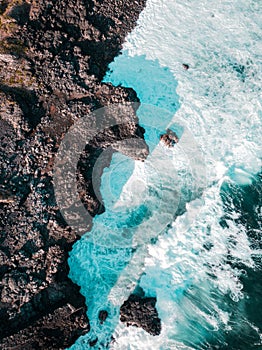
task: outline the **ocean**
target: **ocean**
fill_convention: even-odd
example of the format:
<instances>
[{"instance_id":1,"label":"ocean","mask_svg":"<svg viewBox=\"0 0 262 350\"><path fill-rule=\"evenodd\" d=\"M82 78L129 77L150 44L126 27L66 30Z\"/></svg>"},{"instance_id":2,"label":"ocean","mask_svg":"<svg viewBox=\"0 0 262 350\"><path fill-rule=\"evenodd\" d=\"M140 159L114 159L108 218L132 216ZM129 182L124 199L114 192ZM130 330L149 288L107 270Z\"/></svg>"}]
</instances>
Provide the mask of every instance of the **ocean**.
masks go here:
<instances>
[{"instance_id":1,"label":"ocean","mask_svg":"<svg viewBox=\"0 0 262 350\"><path fill-rule=\"evenodd\" d=\"M145 127L145 140L149 146L150 154L145 162L134 160L118 152L114 153L110 166L104 170L100 188L106 212L95 217L90 239L84 236L75 244L69 258L70 278L81 287L81 292L86 298L91 329L87 335L78 339L71 349L167 350L180 349L220 349L241 350L262 349L262 266L261 262L262 244L261 236L262 178L261 166L262 150L262 92L262 2L253 0L222 1L186 1L148 0L135 29L128 36L121 53L110 66L104 82L133 88L142 102L137 112L141 126ZM128 327L119 321L119 308L137 286L143 288L146 296L157 297L156 306L161 323L161 335L154 336L137 327ZM176 133L180 141L173 147L166 147L159 139L168 127ZM97 317L100 310L108 310L108 319L101 325ZM91 347L89 342L98 338L96 344Z\"/></svg>"}]
</instances>

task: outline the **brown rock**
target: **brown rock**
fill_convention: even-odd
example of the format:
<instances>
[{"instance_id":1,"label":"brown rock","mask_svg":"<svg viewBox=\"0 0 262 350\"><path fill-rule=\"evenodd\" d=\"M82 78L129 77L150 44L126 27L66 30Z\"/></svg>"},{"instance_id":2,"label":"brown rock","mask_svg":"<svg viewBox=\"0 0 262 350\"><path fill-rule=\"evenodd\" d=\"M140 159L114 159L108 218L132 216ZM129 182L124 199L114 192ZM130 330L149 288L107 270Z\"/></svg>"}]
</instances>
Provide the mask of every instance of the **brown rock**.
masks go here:
<instances>
[{"instance_id":1,"label":"brown rock","mask_svg":"<svg viewBox=\"0 0 262 350\"><path fill-rule=\"evenodd\" d=\"M52 175L53 162L61 140L71 125L79 118L86 116L90 111L113 102L139 101L133 90L100 83L109 64L120 51L125 36L134 26L146 0L118 2L107 0L102 2L79 0L49 0L21 1L7 0L0 3L0 110L0 149L1 165L0 186L1 190L0 205L1 239L0 254L1 261L0 276L0 316L1 320L0 337L0 349L61 349L69 347L80 336L88 332L89 328L84 297L80 294L79 289L68 277L68 254L77 238L76 234L65 222L58 209L54 195ZM79 163L79 190L82 200L93 216L104 210L93 190L90 176L95 160L102 149L126 137L144 135L134 114L127 117L127 122L120 133L113 131L96 138L84 151ZM147 149L140 157L146 157Z\"/></svg>"},{"instance_id":2,"label":"brown rock","mask_svg":"<svg viewBox=\"0 0 262 350\"><path fill-rule=\"evenodd\" d=\"M165 144L167 147L171 147L175 145L175 144L179 142L179 139L175 132L168 128L166 134L162 134L160 137L160 140L165 143Z\"/></svg>"}]
</instances>

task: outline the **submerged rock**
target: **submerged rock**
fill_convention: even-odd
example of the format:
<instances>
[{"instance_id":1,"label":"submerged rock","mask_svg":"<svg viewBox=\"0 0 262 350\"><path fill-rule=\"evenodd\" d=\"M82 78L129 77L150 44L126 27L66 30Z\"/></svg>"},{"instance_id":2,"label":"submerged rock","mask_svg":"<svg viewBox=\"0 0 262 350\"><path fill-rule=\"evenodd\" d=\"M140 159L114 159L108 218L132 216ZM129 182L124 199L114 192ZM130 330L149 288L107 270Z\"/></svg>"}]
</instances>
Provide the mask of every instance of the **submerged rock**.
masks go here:
<instances>
[{"instance_id":1,"label":"submerged rock","mask_svg":"<svg viewBox=\"0 0 262 350\"><path fill-rule=\"evenodd\" d=\"M101 324L103 324L105 320L106 320L108 316L108 312L105 310L101 310L99 313L99 319Z\"/></svg>"}]
</instances>

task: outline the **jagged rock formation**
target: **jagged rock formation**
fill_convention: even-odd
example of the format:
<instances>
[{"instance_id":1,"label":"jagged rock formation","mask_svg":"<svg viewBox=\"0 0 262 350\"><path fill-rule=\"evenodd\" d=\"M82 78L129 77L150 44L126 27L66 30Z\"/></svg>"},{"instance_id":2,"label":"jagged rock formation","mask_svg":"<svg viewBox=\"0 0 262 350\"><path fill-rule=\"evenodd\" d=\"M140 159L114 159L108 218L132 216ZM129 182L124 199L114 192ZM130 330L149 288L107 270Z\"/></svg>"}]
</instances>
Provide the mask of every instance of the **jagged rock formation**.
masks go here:
<instances>
[{"instance_id":1,"label":"jagged rock formation","mask_svg":"<svg viewBox=\"0 0 262 350\"><path fill-rule=\"evenodd\" d=\"M129 326L134 326L143 328L144 330L153 335L159 335L161 331L161 321L159 317L158 318L158 313L155 307L156 302L156 298L152 297L145 297L143 291L142 294L133 294L125 301L120 310L120 320L125 323Z\"/></svg>"},{"instance_id":2,"label":"jagged rock formation","mask_svg":"<svg viewBox=\"0 0 262 350\"><path fill-rule=\"evenodd\" d=\"M70 346L75 339L89 330L85 301L78 288L68 277L68 252L78 237L63 219L56 204L52 184L53 162L61 140L68 129L77 119L87 115L91 111L110 103L138 101L134 90L100 83L108 65L119 52L125 36L134 26L139 14L145 4L145 0L104 0L2 0L0 6L0 129L1 146L0 207L1 228L0 265L1 292L0 313L1 324L0 335L0 349L60 349ZM81 198L93 216L104 209L92 191L89 171L102 148L119 138L143 136L143 130L139 125L134 112L122 132L105 133L102 138L93 140L84 150L79 166L79 183ZM143 157L148 153L145 146Z\"/></svg>"}]
</instances>

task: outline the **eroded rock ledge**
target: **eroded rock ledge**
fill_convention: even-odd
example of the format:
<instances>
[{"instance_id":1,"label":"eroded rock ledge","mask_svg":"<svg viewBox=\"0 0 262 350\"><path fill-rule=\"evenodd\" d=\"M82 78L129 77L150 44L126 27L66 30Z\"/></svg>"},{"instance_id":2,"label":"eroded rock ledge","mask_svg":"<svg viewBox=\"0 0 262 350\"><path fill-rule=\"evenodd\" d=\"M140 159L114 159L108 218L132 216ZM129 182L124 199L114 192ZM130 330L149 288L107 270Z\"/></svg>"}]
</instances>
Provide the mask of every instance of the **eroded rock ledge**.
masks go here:
<instances>
[{"instance_id":1,"label":"eroded rock ledge","mask_svg":"<svg viewBox=\"0 0 262 350\"><path fill-rule=\"evenodd\" d=\"M110 103L139 101L133 90L101 83L108 65L119 52L125 36L135 25L137 19L145 4L145 0L103 0L2 0L0 6L0 128L1 147L0 208L1 227L0 266L1 292L0 315L1 322L0 345L1 349L62 349L71 345L81 335L89 330L85 301L78 288L68 277L68 252L78 237L61 216L54 197L52 179L53 162L61 140L68 129L77 119L87 115L91 111ZM123 133L105 133L102 139L95 139L85 148L79 167L79 183L82 200L93 215L103 211L103 207L93 193L88 170L103 147L120 138L142 136L143 131L133 113ZM145 146L144 157L148 153Z\"/></svg>"}]
</instances>

